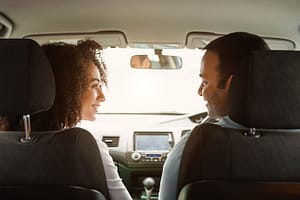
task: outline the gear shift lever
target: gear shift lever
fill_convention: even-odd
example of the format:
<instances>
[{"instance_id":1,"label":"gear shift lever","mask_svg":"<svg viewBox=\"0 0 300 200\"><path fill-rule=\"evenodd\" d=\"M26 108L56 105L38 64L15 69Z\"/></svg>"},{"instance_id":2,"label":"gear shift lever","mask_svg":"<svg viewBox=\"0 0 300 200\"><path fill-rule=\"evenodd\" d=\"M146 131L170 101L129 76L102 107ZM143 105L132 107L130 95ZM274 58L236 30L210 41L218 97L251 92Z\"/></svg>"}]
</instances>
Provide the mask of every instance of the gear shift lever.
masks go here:
<instances>
[{"instance_id":1,"label":"gear shift lever","mask_svg":"<svg viewBox=\"0 0 300 200\"><path fill-rule=\"evenodd\" d=\"M148 177L144 179L143 182L144 187L146 195L146 199L149 200L151 200L151 196L153 188L154 188L155 181L152 177Z\"/></svg>"}]
</instances>

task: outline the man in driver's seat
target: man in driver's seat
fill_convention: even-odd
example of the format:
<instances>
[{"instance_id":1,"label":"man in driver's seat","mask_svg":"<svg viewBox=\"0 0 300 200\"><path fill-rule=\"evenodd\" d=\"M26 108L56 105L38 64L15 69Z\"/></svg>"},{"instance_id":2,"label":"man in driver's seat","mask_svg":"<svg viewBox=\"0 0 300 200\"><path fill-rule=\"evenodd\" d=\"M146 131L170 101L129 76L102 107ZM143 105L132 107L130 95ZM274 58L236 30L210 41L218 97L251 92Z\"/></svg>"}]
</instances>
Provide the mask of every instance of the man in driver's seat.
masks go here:
<instances>
[{"instance_id":1,"label":"man in driver's seat","mask_svg":"<svg viewBox=\"0 0 300 200\"><path fill-rule=\"evenodd\" d=\"M227 107L228 103L228 95L231 82L233 75L243 58L248 55L253 51L258 50L268 50L269 48L263 39L256 35L243 32L236 32L221 37L211 42L204 48L206 51L202 59L199 76L202 80L198 92L198 94L205 99L209 118L217 120L217 124L224 127L241 128L242 126L232 121L228 116L228 111ZM161 200L173 200L177 199L177 182L182 153L189 136L188 132L175 146L169 154L164 166L160 185L159 198Z\"/></svg>"}]
</instances>

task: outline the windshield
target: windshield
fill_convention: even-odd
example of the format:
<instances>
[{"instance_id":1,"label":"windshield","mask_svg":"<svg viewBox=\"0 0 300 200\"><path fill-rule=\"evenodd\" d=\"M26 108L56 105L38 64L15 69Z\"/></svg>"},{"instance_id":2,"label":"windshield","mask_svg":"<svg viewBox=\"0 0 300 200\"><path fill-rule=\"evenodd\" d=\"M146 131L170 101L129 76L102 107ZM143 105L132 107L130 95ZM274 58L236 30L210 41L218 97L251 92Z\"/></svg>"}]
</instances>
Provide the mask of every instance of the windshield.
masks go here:
<instances>
[{"instance_id":1,"label":"windshield","mask_svg":"<svg viewBox=\"0 0 300 200\"><path fill-rule=\"evenodd\" d=\"M107 100L101 106L99 113L172 113L176 114L185 113L194 113L206 111L202 96L200 98L197 93L200 82L199 73L201 59L203 55L203 51L198 49L167 49L163 51L169 55L180 56L182 59L182 68L174 70L162 70L140 69L135 69L130 66L130 60L133 55L153 53L153 49L121 48L108 48L104 50L103 54L108 70L108 89L103 89Z\"/></svg>"}]
</instances>

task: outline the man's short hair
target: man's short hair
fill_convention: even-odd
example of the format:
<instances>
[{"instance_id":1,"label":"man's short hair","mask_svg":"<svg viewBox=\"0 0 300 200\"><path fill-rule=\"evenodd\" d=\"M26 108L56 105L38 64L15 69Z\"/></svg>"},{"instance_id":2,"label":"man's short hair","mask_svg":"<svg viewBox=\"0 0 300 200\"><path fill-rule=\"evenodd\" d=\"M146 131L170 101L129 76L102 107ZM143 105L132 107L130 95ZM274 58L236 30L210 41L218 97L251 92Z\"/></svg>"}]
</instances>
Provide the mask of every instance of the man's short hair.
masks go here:
<instances>
[{"instance_id":1,"label":"man's short hair","mask_svg":"<svg viewBox=\"0 0 300 200\"><path fill-rule=\"evenodd\" d=\"M216 39L209 43L204 49L217 53L219 57L220 64L219 68L221 77L219 87L224 89L226 81L230 75L234 73L240 62L253 51L258 50L268 50L270 49L266 42L260 37L256 35L250 33L242 32L235 32L223 36Z\"/></svg>"}]
</instances>

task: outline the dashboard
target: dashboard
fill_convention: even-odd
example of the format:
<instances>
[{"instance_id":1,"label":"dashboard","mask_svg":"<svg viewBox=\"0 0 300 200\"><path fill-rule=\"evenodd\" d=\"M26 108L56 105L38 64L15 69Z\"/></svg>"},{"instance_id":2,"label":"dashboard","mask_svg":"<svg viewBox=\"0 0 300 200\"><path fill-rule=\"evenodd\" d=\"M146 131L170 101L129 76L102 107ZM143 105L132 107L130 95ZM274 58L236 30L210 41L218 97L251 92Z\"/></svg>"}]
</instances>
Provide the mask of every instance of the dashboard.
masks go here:
<instances>
[{"instance_id":1,"label":"dashboard","mask_svg":"<svg viewBox=\"0 0 300 200\"><path fill-rule=\"evenodd\" d=\"M81 122L81 127L87 129L93 134L95 138L104 142L108 145L112 157L118 169L121 178L133 197L138 197L143 189L142 181L145 177L153 177L156 183L154 189L157 193L159 187L160 179L164 162L171 150L184 134L193 129L208 114L204 113L201 113L196 115L178 115L133 114L98 114L96 122L84 121Z\"/></svg>"}]
</instances>

